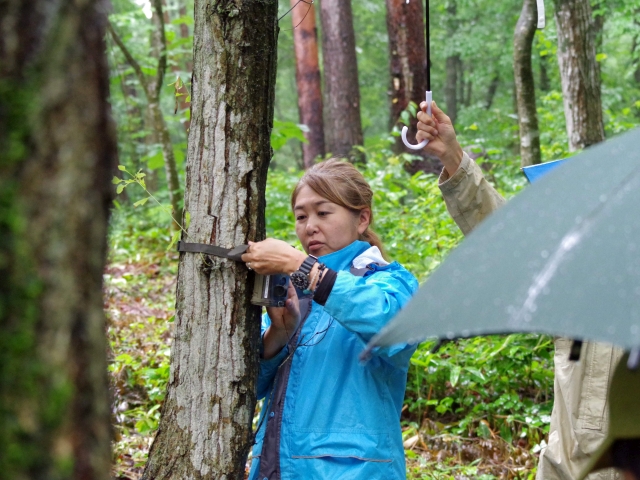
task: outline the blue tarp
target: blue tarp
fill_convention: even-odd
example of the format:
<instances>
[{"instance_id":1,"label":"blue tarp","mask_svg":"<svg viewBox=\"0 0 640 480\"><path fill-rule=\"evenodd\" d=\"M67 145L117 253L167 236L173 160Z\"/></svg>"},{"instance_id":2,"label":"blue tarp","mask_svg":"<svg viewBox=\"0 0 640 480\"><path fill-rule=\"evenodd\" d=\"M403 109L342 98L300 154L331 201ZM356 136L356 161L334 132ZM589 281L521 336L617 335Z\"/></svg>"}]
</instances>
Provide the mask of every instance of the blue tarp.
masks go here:
<instances>
[{"instance_id":1,"label":"blue tarp","mask_svg":"<svg viewBox=\"0 0 640 480\"><path fill-rule=\"evenodd\" d=\"M563 159L530 166L524 167L521 169L530 183L535 181L550 171L566 161L566 159Z\"/></svg>"}]
</instances>

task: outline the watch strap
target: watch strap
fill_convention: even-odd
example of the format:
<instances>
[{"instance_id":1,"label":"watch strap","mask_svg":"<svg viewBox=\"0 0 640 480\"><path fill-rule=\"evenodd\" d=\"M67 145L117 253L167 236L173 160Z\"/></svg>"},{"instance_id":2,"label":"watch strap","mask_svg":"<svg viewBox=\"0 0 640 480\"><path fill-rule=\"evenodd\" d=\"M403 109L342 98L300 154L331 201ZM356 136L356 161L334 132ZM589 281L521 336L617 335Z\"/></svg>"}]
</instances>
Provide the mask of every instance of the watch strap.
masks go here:
<instances>
[{"instance_id":1,"label":"watch strap","mask_svg":"<svg viewBox=\"0 0 640 480\"><path fill-rule=\"evenodd\" d=\"M318 261L317 257L316 257L312 255L308 255L301 265L298 270L299 271L304 274L308 277L312 269L314 264Z\"/></svg>"}]
</instances>

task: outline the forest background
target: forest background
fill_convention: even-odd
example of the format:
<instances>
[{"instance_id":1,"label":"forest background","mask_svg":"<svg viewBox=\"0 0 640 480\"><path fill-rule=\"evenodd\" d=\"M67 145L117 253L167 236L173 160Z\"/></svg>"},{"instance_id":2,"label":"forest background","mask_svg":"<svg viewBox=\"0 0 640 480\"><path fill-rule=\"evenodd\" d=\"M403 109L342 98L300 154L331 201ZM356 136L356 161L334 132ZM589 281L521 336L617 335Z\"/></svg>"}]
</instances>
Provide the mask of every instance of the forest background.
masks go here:
<instances>
[{"instance_id":1,"label":"forest background","mask_svg":"<svg viewBox=\"0 0 640 480\"><path fill-rule=\"evenodd\" d=\"M139 477L157 426L168 377L177 266L176 233L169 211L180 212L184 185L193 43L193 4L186 0L147 3L125 0L114 0L107 45L111 76L111 102L117 126L121 177L110 227L109 261L105 276L105 298L110 346L109 369L114 392L113 419L116 430L115 473L120 479ZM553 344L550 338L530 335L513 335L506 337L477 338L448 344L433 354L429 343L421 346L412 359L402 423L410 478L533 478L537 455L545 443L553 397ZM526 186L522 173L513 62L513 34L522 6L521 1L431 1L432 86L435 100L449 112L456 111L455 123L461 144L475 157L498 190L508 198ZM423 281L462 237L448 215L438 189L436 175L411 168L417 159L396 149L398 125L390 123L393 94L385 2L360 0L352 3L363 141L357 149L360 167L375 191L376 227L390 254ZM303 171L302 143L307 129L299 119L291 3L281 0L273 148L267 188L267 235L296 243L288 196ZM608 138L640 124L640 3L636 0L593 2L593 17L603 28L597 42L605 132ZM565 123L552 2L547 2L547 27L535 33L532 54L542 162L570 156ZM405 124L415 113L415 104L400 115ZM296 8L305 12L310 6L303 1Z\"/></svg>"}]
</instances>

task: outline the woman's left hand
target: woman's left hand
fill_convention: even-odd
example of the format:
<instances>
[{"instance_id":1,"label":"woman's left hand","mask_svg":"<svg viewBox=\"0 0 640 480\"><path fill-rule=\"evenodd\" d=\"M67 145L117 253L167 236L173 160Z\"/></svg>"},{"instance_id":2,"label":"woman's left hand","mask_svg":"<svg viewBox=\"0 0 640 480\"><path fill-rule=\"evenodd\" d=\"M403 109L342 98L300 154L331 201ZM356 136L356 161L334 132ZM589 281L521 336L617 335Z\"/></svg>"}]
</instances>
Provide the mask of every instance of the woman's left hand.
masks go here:
<instances>
[{"instance_id":1,"label":"woman's left hand","mask_svg":"<svg viewBox=\"0 0 640 480\"><path fill-rule=\"evenodd\" d=\"M306 254L294 248L284 241L269 238L259 242L249 242L249 247L245 254L242 255L242 261L246 263L248 267L260 274L264 275L281 274L290 274L298 269L307 256Z\"/></svg>"}]
</instances>

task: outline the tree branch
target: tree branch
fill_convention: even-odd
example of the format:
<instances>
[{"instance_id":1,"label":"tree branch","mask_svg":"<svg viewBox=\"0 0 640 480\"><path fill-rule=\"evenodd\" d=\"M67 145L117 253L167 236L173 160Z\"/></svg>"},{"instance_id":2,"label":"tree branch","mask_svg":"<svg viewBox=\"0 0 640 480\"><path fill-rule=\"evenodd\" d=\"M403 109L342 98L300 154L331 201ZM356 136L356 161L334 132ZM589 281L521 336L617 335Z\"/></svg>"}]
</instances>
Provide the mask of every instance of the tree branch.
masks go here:
<instances>
[{"instance_id":1,"label":"tree branch","mask_svg":"<svg viewBox=\"0 0 640 480\"><path fill-rule=\"evenodd\" d=\"M120 49L128 62L133 69L142 86L148 101L152 102L151 94L147 80L139 64L132 55L122 40L113 27L113 26L109 20L107 20L107 28L113 39Z\"/></svg>"},{"instance_id":2,"label":"tree branch","mask_svg":"<svg viewBox=\"0 0 640 480\"><path fill-rule=\"evenodd\" d=\"M153 4L157 19L157 33L160 43L160 50L158 59L156 83L155 86L155 97L159 98L162 87L165 72L167 65L167 45L165 31L165 27L163 11L162 0L153 0Z\"/></svg>"}]
</instances>

